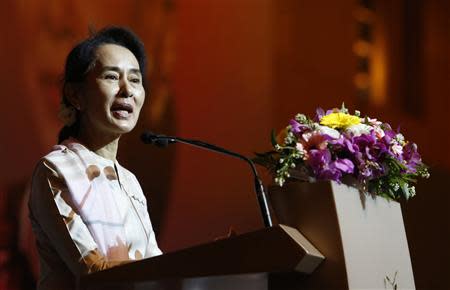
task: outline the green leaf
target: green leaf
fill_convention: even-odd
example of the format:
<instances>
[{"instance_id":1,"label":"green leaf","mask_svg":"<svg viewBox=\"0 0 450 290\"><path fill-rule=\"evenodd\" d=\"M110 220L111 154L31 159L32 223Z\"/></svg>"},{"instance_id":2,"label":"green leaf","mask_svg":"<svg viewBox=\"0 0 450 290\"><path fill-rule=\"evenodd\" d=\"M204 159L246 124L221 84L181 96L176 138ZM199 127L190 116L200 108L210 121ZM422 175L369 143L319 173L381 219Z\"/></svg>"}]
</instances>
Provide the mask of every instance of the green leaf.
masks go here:
<instances>
[{"instance_id":1,"label":"green leaf","mask_svg":"<svg viewBox=\"0 0 450 290\"><path fill-rule=\"evenodd\" d=\"M341 112L344 113L348 113L348 109L345 107L345 103L343 101L341 107Z\"/></svg>"},{"instance_id":2,"label":"green leaf","mask_svg":"<svg viewBox=\"0 0 450 290\"><path fill-rule=\"evenodd\" d=\"M271 142L273 147L275 147L276 144L277 146L276 134L274 129L272 129L271 134Z\"/></svg>"}]
</instances>

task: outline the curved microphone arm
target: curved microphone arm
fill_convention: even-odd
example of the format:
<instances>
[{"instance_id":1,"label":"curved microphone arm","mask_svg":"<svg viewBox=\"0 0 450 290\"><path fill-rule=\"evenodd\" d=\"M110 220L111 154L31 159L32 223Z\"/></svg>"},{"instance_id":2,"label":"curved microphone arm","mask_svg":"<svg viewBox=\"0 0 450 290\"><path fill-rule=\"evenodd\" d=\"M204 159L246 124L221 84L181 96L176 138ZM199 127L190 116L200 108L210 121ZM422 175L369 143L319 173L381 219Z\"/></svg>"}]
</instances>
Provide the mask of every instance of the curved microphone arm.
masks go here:
<instances>
[{"instance_id":1,"label":"curved microphone arm","mask_svg":"<svg viewBox=\"0 0 450 290\"><path fill-rule=\"evenodd\" d=\"M152 144L156 145L160 147L167 147L169 144L177 142L193 146L224 154L246 161L250 166L252 170L254 177L254 185L260 209L261 213L264 223L265 227L272 227L272 221L271 217L263 184L262 183L257 172L254 162L248 158L240 154L228 150L218 146L201 141L181 138L180 137L160 135L154 134L150 132L147 132L142 134L141 138L144 143L148 144Z\"/></svg>"}]
</instances>

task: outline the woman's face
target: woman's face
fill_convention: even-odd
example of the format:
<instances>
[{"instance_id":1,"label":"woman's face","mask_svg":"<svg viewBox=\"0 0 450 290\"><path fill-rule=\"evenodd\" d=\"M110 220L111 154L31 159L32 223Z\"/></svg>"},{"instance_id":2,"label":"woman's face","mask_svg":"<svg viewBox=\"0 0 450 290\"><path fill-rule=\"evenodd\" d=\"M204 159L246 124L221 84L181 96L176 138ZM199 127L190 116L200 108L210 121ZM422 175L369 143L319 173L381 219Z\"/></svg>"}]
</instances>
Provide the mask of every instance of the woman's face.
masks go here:
<instances>
[{"instance_id":1,"label":"woman's face","mask_svg":"<svg viewBox=\"0 0 450 290\"><path fill-rule=\"evenodd\" d=\"M96 60L94 68L89 72L81 89L81 93L79 99L79 105L81 113L81 122L82 130L91 130L94 134L115 135L120 135L131 131L136 125L145 97L145 91L142 82L142 76L140 72L138 61L131 51L124 47L113 44L105 44L98 47L96 54Z\"/></svg>"}]
</instances>

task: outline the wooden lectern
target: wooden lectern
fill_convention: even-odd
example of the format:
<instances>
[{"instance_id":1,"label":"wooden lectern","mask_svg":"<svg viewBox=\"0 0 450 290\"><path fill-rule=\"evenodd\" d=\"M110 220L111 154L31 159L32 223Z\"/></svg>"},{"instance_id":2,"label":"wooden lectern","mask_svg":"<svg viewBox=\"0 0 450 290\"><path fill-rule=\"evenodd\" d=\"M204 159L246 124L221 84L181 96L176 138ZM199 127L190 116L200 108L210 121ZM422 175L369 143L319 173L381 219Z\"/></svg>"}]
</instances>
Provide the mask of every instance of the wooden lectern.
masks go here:
<instances>
[{"instance_id":1,"label":"wooden lectern","mask_svg":"<svg viewBox=\"0 0 450 290\"><path fill-rule=\"evenodd\" d=\"M84 276L80 281L80 289L123 289L200 290L207 289L222 290L231 289L236 290L240 289L247 290L286 289L278 284L287 282L284 276L288 272L299 280L303 279L307 274L311 274L324 258L322 254L297 230L291 227L283 225L271 227L229 238L134 262Z\"/></svg>"},{"instance_id":2,"label":"wooden lectern","mask_svg":"<svg viewBox=\"0 0 450 290\"><path fill-rule=\"evenodd\" d=\"M241 290L358 289L415 289L413 273L400 206L397 202L389 201L384 198L361 193L353 187L333 182L301 183L292 182L287 184L281 189L277 187L271 189L271 201L280 225L151 258L88 275L81 280L81 289L98 289L101 285L106 287L101 289L112 289L112 285L127 287L127 283L136 285L133 289L190 290Z\"/></svg>"}]
</instances>

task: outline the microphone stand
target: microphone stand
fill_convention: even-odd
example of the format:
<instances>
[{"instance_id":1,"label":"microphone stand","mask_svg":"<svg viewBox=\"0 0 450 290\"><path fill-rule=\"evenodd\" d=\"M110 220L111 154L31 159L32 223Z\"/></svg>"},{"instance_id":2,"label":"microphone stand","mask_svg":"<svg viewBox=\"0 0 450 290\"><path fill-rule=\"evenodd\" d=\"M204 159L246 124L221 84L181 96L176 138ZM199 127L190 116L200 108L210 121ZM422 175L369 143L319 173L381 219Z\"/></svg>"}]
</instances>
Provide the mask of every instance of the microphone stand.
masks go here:
<instances>
[{"instance_id":1,"label":"microphone stand","mask_svg":"<svg viewBox=\"0 0 450 290\"><path fill-rule=\"evenodd\" d=\"M250 165L254 178L254 186L261 213L264 223L265 227L272 227L272 221L263 185L259 177L254 163L248 158L242 155L228 150L212 144L197 140L193 140L172 136L159 135L148 132L141 135L142 141L147 144L149 143L154 144L161 147L165 147L169 144L178 142L192 146L201 148L216 152L222 153L245 161Z\"/></svg>"}]
</instances>

